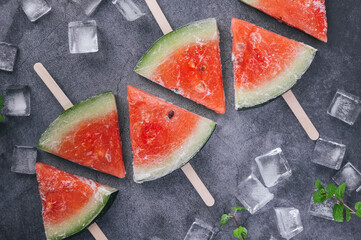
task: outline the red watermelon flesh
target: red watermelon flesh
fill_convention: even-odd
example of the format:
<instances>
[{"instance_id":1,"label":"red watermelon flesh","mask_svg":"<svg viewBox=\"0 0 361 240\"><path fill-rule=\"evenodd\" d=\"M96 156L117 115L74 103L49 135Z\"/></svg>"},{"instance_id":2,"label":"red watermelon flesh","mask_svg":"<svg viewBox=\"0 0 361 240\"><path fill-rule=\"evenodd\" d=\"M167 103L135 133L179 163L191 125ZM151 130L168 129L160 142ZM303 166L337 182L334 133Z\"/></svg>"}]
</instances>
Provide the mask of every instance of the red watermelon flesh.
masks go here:
<instances>
[{"instance_id":1,"label":"red watermelon flesh","mask_svg":"<svg viewBox=\"0 0 361 240\"><path fill-rule=\"evenodd\" d=\"M134 70L139 74L181 95L207 107L219 113L225 113L225 99L223 87L219 43L219 36L216 19L205 19L187 25L177 29L165 35L156 42L141 59Z\"/></svg>"},{"instance_id":2,"label":"red watermelon flesh","mask_svg":"<svg viewBox=\"0 0 361 240\"><path fill-rule=\"evenodd\" d=\"M46 164L42 163L36 163L36 170L42 204L42 215L47 239L61 239L67 237L76 233L87 227L100 213L108 202L111 195L118 191L108 186L100 184L94 181L71 174Z\"/></svg>"},{"instance_id":3,"label":"red watermelon flesh","mask_svg":"<svg viewBox=\"0 0 361 240\"><path fill-rule=\"evenodd\" d=\"M289 25L299 29L305 32L322 41L327 42L327 22L325 4L325 0L240 0L245 3L256 8L277 19L284 22Z\"/></svg>"},{"instance_id":4,"label":"red watermelon flesh","mask_svg":"<svg viewBox=\"0 0 361 240\"><path fill-rule=\"evenodd\" d=\"M219 113L225 113L225 101L222 80L222 75L219 54L219 44L218 40L192 44L177 50L160 65L158 67L153 74L152 80L159 84L201 104Z\"/></svg>"},{"instance_id":5,"label":"red watermelon flesh","mask_svg":"<svg viewBox=\"0 0 361 240\"><path fill-rule=\"evenodd\" d=\"M81 123L76 130L69 132L64 138L60 145L57 153L55 154L67 159L77 159L77 163L83 165L93 167L100 171L119 177L124 177L125 173L124 166L122 161L116 161L117 159L122 160L121 142L120 141L118 116L116 110L104 116L99 117L86 122ZM76 148L73 144L76 143Z\"/></svg>"},{"instance_id":6,"label":"red watermelon flesh","mask_svg":"<svg viewBox=\"0 0 361 240\"><path fill-rule=\"evenodd\" d=\"M256 106L280 95L292 87L307 69L311 63L315 55L316 49L299 42L284 37L256 26L248 22L237 19L232 19L233 50L233 62L235 82L235 87L236 109Z\"/></svg>"},{"instance_id":7,"label":"red watermelon flesh","mask_svg":"<svg viewBox=\"0 0 361 240\"><path fill-rule=\"evenodd\" d=\"M119 129L118 116L115 99L114 95L110 92L106 92L85 100L75 105L71 108L63 112L49 127L43 134L39 140L38 147L46 151L82 165L122 178L126 175L123 161Z\"/></svg>"},{"instance_id":8,"label":"red watermelon flesh","mask_svg":"<svg viewBox=\"0 0 361 240\"><path fill-rule=\"evenodd\" d=\"M133 154L134 180L137 182L149 181L165 175L171 172L185 164L198 152L208 139L214 130L215 124L214 122L155 97L128 85L129 116L130 122L130 131Z\"/></svg>"}]
</instances>

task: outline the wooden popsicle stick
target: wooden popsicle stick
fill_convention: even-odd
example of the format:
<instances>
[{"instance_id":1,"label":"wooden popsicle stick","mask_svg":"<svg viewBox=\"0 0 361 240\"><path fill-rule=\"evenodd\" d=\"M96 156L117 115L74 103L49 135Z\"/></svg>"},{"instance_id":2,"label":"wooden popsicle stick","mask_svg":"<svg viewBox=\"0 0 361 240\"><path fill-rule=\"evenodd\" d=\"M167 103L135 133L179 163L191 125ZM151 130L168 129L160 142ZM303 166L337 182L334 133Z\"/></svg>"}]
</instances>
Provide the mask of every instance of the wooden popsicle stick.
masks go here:
<instances>
[{"instance_id":1,"label":"wooden popsicle stick","mask_svg":"<svg viewBox=\"0 0 361 240\"><path fill-rule=\"evenodd\" d=\"M191 163L188 163L181 168L184 173L193 186L207 206L209 206L209 207L214 205L215 201L213 197L209 191L190 164ZM145 1L154 17L159 26L164 34L166 34L172 31L172 29L164 14L161 9L156 0L145 0Z\"/></svg>"},{"instance_id":2,"label":"wooden popsicle stick","mask_svg":"<svg viewBox=\"0 0 361 240\"><path fill-rule=\"evenodd\" d=\"M65 111L74 105L71 102L52 77L49 73L41 63L37 63L33 66L35 71L49 89L58 101ZM88 229L93 236L96 240L108 240L104 233L102 231L96 223L94 222L93 224L88 227Z\"/></svg>"},{"instance_id":3,"label":"wooden popsicle stick","mask_svg":"<svg viewBox=\"0 0 361 240\"><path fill-rule=\"evenodd\" d=\"M33 66L35 71L43 81L64 109L65 110L66 110L74 105L71 102L58 85L49 73L41 63L37 63Z\"/></svg>"},{"instance_id":4,"label":"wooden popsicle stick","mask_svg":"<svg viewBox=\"0 0 361 240\"><path fill-rule=\"evenodd\" d=\"M108 240L108 239L99 227L95 221L94 223L89 226L88 229L93 236L96 240Z\"/></svg>"},{"instance_id":5,"label":"wooden popsicle stick","mask_svg":"<svg viewBox=\"0 0 361 240\"><path fill-rule=\"evenodd\" d=\"M198 175L190 164L191 163L188 163L181 168L182 170L189 180L207 206L213 206L215 202L215 201L213 197L208 190L201 180Z\"/></svg>"},{"instance_id":6,"label":"wooden popsicle stick","mask_svg":"<svg viewBox=\"0 0 361 240\"><path fill-rule=\"evenodd\" d=\"M317 140L319 137L319 133L305 112L295 96L291 90L290 90L285 93L282 96L296 117L304 129L311 140Z\"/></svg>"},{"instance_id":7,"label":"wooden popsicle stick","mask_svg":"<svg viewBox=\"0 0 361 240\"><path fill-rule=\"evenodd\" d=\"M155 19L162 31L164 35L172 31L173 30L166 18L164 14L161 9L156 0L145 0L149 8Z\"/></svg>"}]
</instances>

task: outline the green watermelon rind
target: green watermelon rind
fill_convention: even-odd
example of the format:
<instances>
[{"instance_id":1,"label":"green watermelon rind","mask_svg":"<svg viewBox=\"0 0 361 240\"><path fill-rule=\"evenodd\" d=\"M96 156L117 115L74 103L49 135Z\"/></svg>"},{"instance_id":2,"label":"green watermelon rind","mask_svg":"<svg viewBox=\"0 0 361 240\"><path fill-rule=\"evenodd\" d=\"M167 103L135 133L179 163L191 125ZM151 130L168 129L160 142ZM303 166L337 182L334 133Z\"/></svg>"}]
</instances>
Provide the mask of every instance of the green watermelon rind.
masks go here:
<instances>
[{"instance_id":1,"label":"green watermelon rind","mask_svg":"<svg viewBox=\"0 0 361 240\"><path fill-rule=\"evenodd\" d=\"M62 138L69 132L76 129L78 125L84 121L87 121L98 117L103 116L112 111L117 110L116 105L115 98L112 92L107 92L97 95L80 102L72 107L66 110L61 114L52 122L48 128L42 135L37 144L38 148L51 153L57 151L57 148L61 142Z\"/></svg>"},{"instance_id":2,"label":"green watermelon rind","mask_svg":"<svg viewBox=\"0 0 361 240\"><path fill-rule=\"evenodd\" d=\"M311 64L315 56L317 49L314 48L305 44L304 43L297 55L293 61L286 70L278 74L275 78L271 79L265 83L251 90L248 90L239 88L235 88L235 106L236 110L240 110L245 108L249 108L261 105L281 95L293 87L301 77L307 70Z\"/></svg>"},{"instance_id":3,"label":"green watermelon rind","mask_svg":"<svg viewBox=\"0 0 361 240\"><path fill-rule=\"evenodd\" d=\"M156 166L152 165L142 166L143 167L133 165L134 173L134 182L141 183L147 181L151 181L162 177L174 171L188 163L203 147L207 142L213 133L216 127L216 123L206 118L202 118L199 122L197 127L194 133L190 136L187 139L179 149L174 151L170 156L167 156L167 160Z\"/></svg>"},{"instance_id":4,"label":"green watermelon rind","mask_svg":"<svg viewBox=\"0 0 361 240\"><path fill-rule=\"evenodd\" d=\"M63 239L78 233L89 226L100 216L106 212L109 208L118 192L118 190L114 188L107 186L100 186L97 191L87 205L73 216L62 223L60 223L53 225L47 225L45 228L45 232L47 239L52 240L58 240ZM101 198L101 201L97 200L97 198ZM97 202L94 204L94 200Z\"/></svg>"},{"instance_id":5,"label":"green watermelon rind","mask_svg":"<svg viewBox=\"0 0 361 240\"><path fill-rule=\"evenodd\" d=\"M214 40L219 39L219 35L218 30L216 19L210 18L194 22L179 28L165 35L156 41L152 46L146 53L139 61L134 70L137 73L146 78L151 78L153 73L162 62L176 50L183 47L201 40L203 41Z\"/></svg>"}]
</instances>

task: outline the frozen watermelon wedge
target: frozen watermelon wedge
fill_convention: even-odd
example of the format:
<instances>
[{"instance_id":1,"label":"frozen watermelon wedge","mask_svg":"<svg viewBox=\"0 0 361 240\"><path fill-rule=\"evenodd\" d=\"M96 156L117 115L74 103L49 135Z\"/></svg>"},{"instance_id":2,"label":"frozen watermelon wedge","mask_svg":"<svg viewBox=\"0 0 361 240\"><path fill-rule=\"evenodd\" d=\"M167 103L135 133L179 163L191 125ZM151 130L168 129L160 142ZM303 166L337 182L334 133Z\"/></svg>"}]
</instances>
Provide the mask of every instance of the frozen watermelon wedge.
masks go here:
<instances>
[{"instance_id":1,"label":"frozen watermelon wedge","mask_svg":"<svg viewBox=\"0 0 361 240\"><path fill-rule=\"evenodd\" d=\"M308 68L313 60L317 50L310 46L284 37L256 26L248 22L237 19L232 19L233 48L232 53L235 83L235 105L236 109L247 108L262 104L284 93L292 87Z\"/></svg>"},{"instance_id":2,"label":"frozen watermelon wedge","mask_svg":"<svg viewBox=\"0 0 361 240\"><path fill-rule=\"evenodd\" d=\"M176 106L128 85L129 116L130 122L130 132L133 154L134 181L139 183L156 179L168 174L186 164L204 145L210 137L215 129L216 123L210 120Z\"/></svg>"},{"instance_id":3,"label":"frozen watermelon wedge","mask_svg":"<svg viewBox=\"0 0 361 240\"><path fill-rule=\"evenodd\" d=\"M322 41L327 42L327 20L326 15L325 0L240 0L243 2L289 25L293 27L297 28L314 37Z\"/></svg>"},{"instance_id":4,"label":"frozen watermelon wedge","mask_svg":"<svg viewBox=\"0 0 361 240\"><path fill-rule=\"evenodd\" d=\"M177 93L221 114L225 113L225 99L223 87L219 45L219 35L216 20L212 18L195 22L177 29L165 35L156 42L141 59L135 68L135 72Z\"/></svg>"},{"instance_id":5,"label":"frozen watermelon wedge","mask_svg":"<svg viewBox=\"0 0 361 240\"><path fill-rule=\"evenodd\" d=\"M77 233L86 228L102 213L108 209L116 195L118 190L105 185L100 184L94 181L71 174L46 164L37 162L36 167L36 172L39 185L39 190L42 203L42 215L44 224L45 232L47 239L56 240L65 238Z\"/></svg>"},{"instance_id":6,"label":"frozen watermelon wedge","mask_svg":"<svg viewBox=\"0 0 361 240\"><path fill-rule=\"evenodd\" d=\"M125 175L125 171L122 154L120 134L119 135L118 115L116 105L115 98L112 92L107 92L85 100L75 105L61 114L49 127L42 135L38 143L38 147L43 150L59 156L74 162L94 169L106 173L123 178Z\"/></svg>"}]
</instances>

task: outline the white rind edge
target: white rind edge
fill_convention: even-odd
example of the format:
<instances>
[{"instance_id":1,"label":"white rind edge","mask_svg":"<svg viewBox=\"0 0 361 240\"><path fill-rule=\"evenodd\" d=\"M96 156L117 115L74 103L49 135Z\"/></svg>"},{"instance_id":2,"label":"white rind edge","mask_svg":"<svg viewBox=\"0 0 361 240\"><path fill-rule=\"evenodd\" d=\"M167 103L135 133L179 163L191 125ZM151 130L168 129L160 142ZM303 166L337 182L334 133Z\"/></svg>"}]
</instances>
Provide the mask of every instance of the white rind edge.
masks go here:
<instances>
[{"instance_id":1,"label":"white rind edge","mask_svg":"<svg viewBox=\"0 0 361 240\"><path fill-rule=\"evenodd\" d=\"M290 89L301 77L307 70L312 62L317 51L318 50L308 45L303 44L304 46L297 55L294 60L287 69L282 72L276 77L270 81L266 82L260 86L255 88L251 90L241 89L242 88L236 89L235 87L235 106L236 110L243 108L251 107L262 104L272 99L277 97Z\"/></svg>"},{"instance_id":2,"label":"white rind edge","mask_svg":"<svg viewBox=\"0 0 361 240\"><path fill-rule=\"evenodd\" d=\"M133 165L134 173L134 182L140 183L157 179L162 177L170 173L186 164L192 157L196 155L198 151L202 148L210 137L217 123L203 117L199 122L194 133L186 140L182 146L170 155L166 157L167 160L156 166L146 166L138 167Z\"/></svg>"},{"instance_id":3,"label":"white rind edge","mask_svg":"<svg viewBox=\"0 0 361 240\"><path fill-rule=\"evenodd\" d=\"M254 6L258 4L258 0L240 0L243 2L251 6Z\"/></svg>"}]
</instances>

